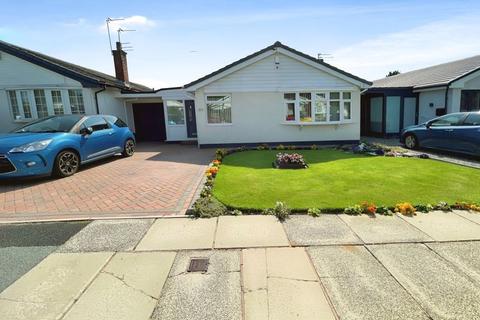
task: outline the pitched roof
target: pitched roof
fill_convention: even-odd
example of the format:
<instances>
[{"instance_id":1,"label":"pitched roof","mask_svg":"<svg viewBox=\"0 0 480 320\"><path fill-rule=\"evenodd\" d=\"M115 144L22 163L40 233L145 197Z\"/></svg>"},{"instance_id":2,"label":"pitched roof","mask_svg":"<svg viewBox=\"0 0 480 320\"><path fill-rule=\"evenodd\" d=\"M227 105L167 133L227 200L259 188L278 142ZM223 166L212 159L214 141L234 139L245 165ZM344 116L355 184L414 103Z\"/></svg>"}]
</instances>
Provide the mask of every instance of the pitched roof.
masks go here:
<instances>
[{"instance_id":1,"label":"pitched roof","mask_svg":"<svg viewBox=\"0 0 480 320\"><path fill-rule=\"evenodd\" d=\"M135 83L131 82L127 85L113 76L74 64L34 51L17 46L0 40L0 50L27 61L80 82L86 87L108 86L118 88L127 91L151 91L151 88Z\"/></svg>"},{"instance_id":2,"label":"pitched roof","mask_svg":"<svg viewBox=\"0 0 480 320\"><path fill-rule=\"evenodd\" d=\"M441 64L388 77L374 81L371 88L412 88L416 89L445 86L452 82L472 73L480 69L480 55L472 57Z\"/></svg>"},{"instance_id":3,"label":"pitched roof","mask_svg":"<svg viewBox=\"0 0 480 320\"><path fill-rule=\"evenodd\" d=\"M252 54L251 54L232 63L205 76L198 79L183 86L187 88L204 81L217 75L233 67L249 60L264 53L277 48L281 48L297 55L304 58L342 74L346 76L369 85L373 84L366 80L361 78L342 70L335 67L327 63L320 59L311 56L287 46L278 41L273 44Z\"/></svg>"}]
</instances>

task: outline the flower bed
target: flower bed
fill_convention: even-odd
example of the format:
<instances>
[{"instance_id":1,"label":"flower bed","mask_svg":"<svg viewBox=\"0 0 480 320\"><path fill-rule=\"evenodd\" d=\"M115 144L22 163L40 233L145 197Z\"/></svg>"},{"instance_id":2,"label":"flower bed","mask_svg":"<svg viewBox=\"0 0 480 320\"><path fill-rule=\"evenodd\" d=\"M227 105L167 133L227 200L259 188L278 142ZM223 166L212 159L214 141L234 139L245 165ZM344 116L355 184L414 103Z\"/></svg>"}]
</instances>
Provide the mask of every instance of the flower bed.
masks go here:
<instances>
[{"instance_id":1,"label":"flower bed","mask_svg":"<svg viewBox=\"0 0 480 320\"><path fill-rule=\"evenodd\" d=\"M278 153L277 155L276 153L276 158L273 164L275 168L282 169L303 169L308 167L308 166L305 161L303 155L296 153L289 154L287 153Z\"/></svg>"}]
</instances>

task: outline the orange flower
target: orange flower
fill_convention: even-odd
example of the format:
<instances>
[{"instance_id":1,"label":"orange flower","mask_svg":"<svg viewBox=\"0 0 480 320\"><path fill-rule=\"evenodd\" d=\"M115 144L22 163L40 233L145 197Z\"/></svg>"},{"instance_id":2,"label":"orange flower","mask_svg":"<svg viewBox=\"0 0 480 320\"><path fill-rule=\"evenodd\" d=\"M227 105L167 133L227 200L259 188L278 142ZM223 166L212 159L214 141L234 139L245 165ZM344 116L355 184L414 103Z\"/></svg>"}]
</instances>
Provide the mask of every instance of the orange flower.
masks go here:
<instances>
[{"instance_id":1,"label":"orange flower","mask_svg":"<svg viewBox=\"0 0 480 320\"><path fill-rule=\"evenodd\" d=\"M213 165L217 166L221 164L221 161L219 160L214 160L212 161Z\"/></svg>"},{"instance_id":2,"label":"orange flower","mask_svg":"<svg viewBox=\"0 0 480 320\"><path fill-rule=\"evenodd\" d=\"M216 174L218 171L219 170L218 167L211 167L210 166L209 171L211 174Z\"/></svg>"}]
</instances>

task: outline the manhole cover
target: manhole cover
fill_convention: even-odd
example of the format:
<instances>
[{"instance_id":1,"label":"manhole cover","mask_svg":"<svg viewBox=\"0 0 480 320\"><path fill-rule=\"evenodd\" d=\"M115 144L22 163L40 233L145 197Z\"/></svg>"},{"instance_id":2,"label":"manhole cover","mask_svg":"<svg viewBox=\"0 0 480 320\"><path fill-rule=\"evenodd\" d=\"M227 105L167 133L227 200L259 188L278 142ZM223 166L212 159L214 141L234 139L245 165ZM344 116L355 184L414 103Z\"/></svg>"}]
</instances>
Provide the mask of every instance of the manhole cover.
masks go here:
<instances>
[{"instance_id":1,"label":"manhole cover","mask_svg":"<svg viewBox=\"0 0 480 320\"><path fill-rule=\"evenodd\" d=\"M207 272L209 263L209 259L207 258L191 258L189 266L187 270L189 272Z\"/></svg>"}]
</instances>

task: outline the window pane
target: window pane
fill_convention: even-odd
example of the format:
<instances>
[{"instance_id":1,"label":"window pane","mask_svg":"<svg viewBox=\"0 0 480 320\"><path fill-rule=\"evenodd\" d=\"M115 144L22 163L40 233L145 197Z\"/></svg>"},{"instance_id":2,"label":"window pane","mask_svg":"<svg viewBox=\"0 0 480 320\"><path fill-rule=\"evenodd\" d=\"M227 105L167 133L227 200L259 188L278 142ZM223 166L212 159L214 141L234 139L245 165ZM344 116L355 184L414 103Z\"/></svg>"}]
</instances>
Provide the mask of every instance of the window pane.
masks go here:
<instances>
[{"instance_id":1,"label":"window pane","mask_svg":"<svg viewBox=\"0 0 480 320\"><path fill-rule=\"evenodd\" d=\"M99 116L95 116L87 118L83 124L84 127L90 127L94 130L92 131L98 131L106 129L110 128L109 127L109 126L105 119L103 117Z\"/></svg>"},{"instance_id":2,"label":"window pane","mask_svg":"<svg viewBox=\"0 0 480 320\"><path fill-rule=\"evenodd\" d=\"M330 99L340 99L340 93L338 92L330 92Z\"/></svg>"},{"instance_id":3,"label":"window pane","mask_svg":"<svg viewBox=\"0 0 480 320\"><path fill-rule=\"evenodd\" d=\"M34 95L38 118L43 118L48 116L48 111L47 107L45 94L44 90L34 90Z\"/></svg>"},{"instance_id":4,"label":"window pane","mask_svg":"<svg viewBox=\"0 0 480 320\"><path fill-rule=\"evenodd\" d=\"M83 94L81 89L70 89L69 91L68 89L69 98L71 109L72 114L84 114L85 110L83 98Z\"/></svg>"},{"instance_id":5,"label":"window pane","mask_svg":"<svg viewBox=\"0 0 480 320\"><path fill-rule=\"evenodd\" d=\"M311 97L311 93L301 93L299 94L300 98L300 121L305 122L311 122L312 120L312 110Z\"/></svg>"},{"instance_id":6,"label":"window pane","mask_svg":"<svg viewBox=\"0 0 480 320\"><path fill-rule=\"evenodd\" d=\"M63 100L62 102L61 91L59 90L52 90L51 93L53 105L54 113L56 115L63 115L64 113Z\"/></svg>"},{"instance_id":7,"label":"window pane","mask_svg":"<svg viewBox=\"0 0 480 320\"><path fill-rule=\"evenodd\" d=\"M285 93L284 95L284 99L286 100L295 101L296 97L295 93Z\"/></svg>"},{"instance_id":8,"label":"window pane","mask_svg":"<svg viewBox=\"0 0 480 320\"><path fill-rule=\"evenodd\" d=\"M330 104L330 121L340 121L340 102L338 101L331 101Z\"/></svg>"},{"instance_id":9,"label":"window pane","mask_svg":"<svg viewBox=\"0 0 480 320\"><path fill-rule=\"evenodd\" d=\"M454 126L459 125L464 116L463 114L451 114L439 118L431 123L432 126Z\"/></svg>"},{"instance_id":10,"label":"window pane","mask_svg":"<svg viewBox=\"0 0 480 320\"><path fill-rule=\"evenodd\" d=\"M344 92L342 93L343 99L347 100L351 99L351 93L349 92Z\"/></svg>"},{"instance_id":11,"label":"window pane","mask_svg":"<svg viewBox=\"0 0 480 320\"><path fill-rule=\"evenodd\" d=\"M231 123L231 96L207 96L207 117L208 123Z\"/></svg>"},{"instance_id":12,"label":"window pane","mask_svg":"<svg viewBox=\"0 0 480 320\"><path fill-rule=\"evenodd\" d=\"M344 113L344 120L350 120L351 118L351 102L344 102L343 115Z\"/></svg>"},{"instance_id":13,"label":"window pane","mask_svg":"<svg viewBox=\"0 0 480 320\"><path fill-rule=\"evenodd\" d=\"M28 95L28 91L20 91L22 107L24 112L24 118L28 119L32 117L30 103Z\"/></svg>"},{"instance_id":14,"label":"window pane","mask_svg":"<svg viewBox=\"0 0 480 320\"><path fill-rule=\"evenodd\" d=\"M294 121L295 119L295 103L291 102L287 102L289 103L286 103L287 109L286 121Z\"/></svg>"},{"instance_id":15,"label":"window pane","mask_svg":"<svg viewBox=\"0 0 480 320\"><path fill-rule=\"evenodd\" d=\"M167 108L168 124L171 125L181 125L185 124L185 117L183 103L181 100L171 100L167 101Z\"/></svg>"},{"instance_id":16,"label":"window pane","mask_svg":"<svg viewBox=\"0 0 480 320\"><path fill-rule=\"evenodd\" d=\"M480 90L462 90L461 92L461 96L460 111L471 111L480 110Z\"/></svg>"},{"instance_id":17,"label":"window pane","mask_svg":"<svg viewBox=\"0 0 480 320\"><path fill-rule=\"evenodd\" d=\"M13 117L15 118L13 119L17 119L20 117L20 113L17 99L15 91L8 91L8 94Z\"/></svg>"},{"instance_id":18,"label":"window pane","mask_svg":"<svg viewBox=\"0 0 480 320\"><path fill-rule=\"evenodd\" d=\"M315 107L315 121L324 122L322 121L327 121L327 104L326 97L325 93L318 93L316 94Z\"/></svg>"},{"instance_id":19,"label":"window pane","mask_svg":"<svg viewBox=\"0 0 480 320\"><path fill-rule=\"evenodd\" d=\"M473 126L480 126L480 113L473 113L468 115L464 122L464 125Z\"/></svg>"}]
</instances>

